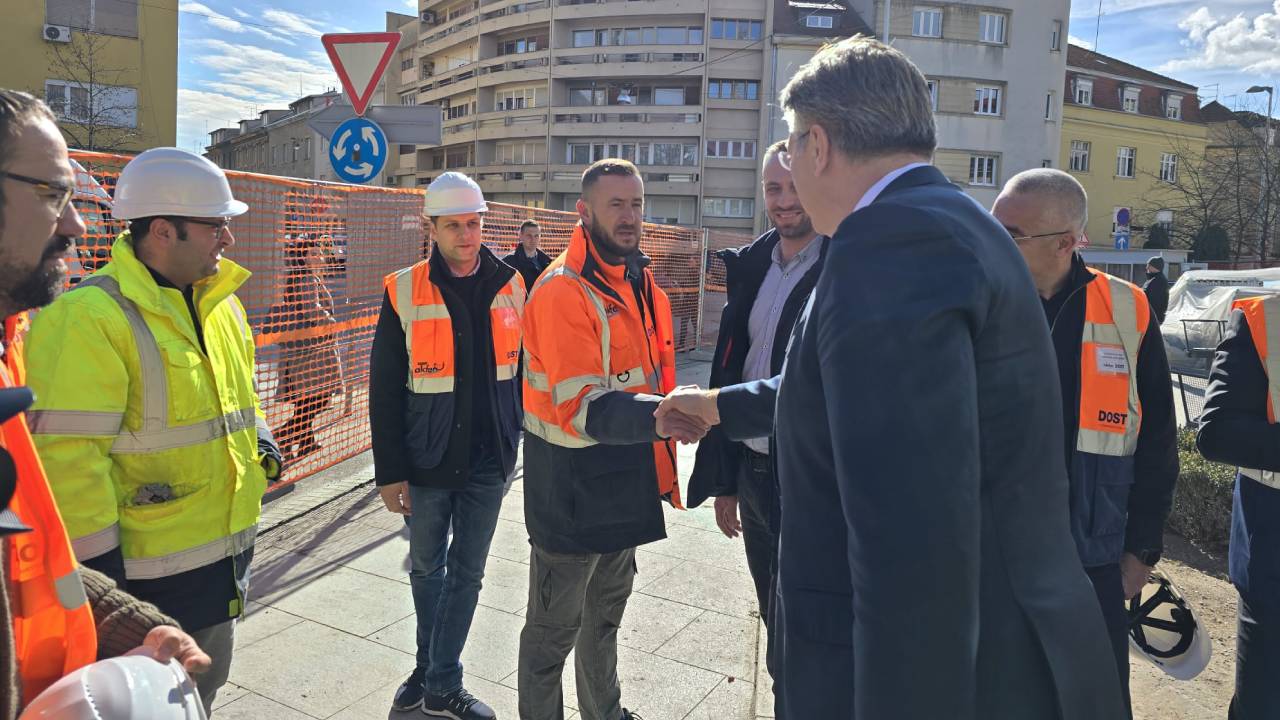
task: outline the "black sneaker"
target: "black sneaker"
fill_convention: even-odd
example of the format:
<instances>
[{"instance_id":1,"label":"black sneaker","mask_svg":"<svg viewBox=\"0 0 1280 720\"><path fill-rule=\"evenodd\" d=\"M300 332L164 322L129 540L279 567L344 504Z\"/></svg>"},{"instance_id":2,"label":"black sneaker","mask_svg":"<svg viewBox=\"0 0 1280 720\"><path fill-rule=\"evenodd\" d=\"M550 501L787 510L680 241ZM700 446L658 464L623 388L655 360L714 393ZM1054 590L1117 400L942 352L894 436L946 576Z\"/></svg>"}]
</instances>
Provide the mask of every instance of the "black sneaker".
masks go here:
<instances>
[{"instance_id":1,"label":"black sneaker","mask_svg":"<svg viewBox=\"0 0 1280 720\"><path fill-rule=\"evenodd\" d=\"M445 695L425 694L422 712L428 716L450 718L454 720L496 720L496 713L487 705L473 696L463 688L459 689Z\"/></svg>"},{"instance_id":2,"label":"black sneaker","mask_svg":"<svg viewBox=\"0 0 1280 720\"><path fill-rule=\"evenodd\" d=\"M623 708L623 715L621 720L644 720L641 716L635 713L631 712L625 708Z\"/></svg>"},{"instance_id":3,"label":"black sneaker","mask_svg":"<svg viewBox=\"0 0 1280 720\"><path fill-rule=\"evenodd\" d=\"M397 690L392 703L392 709L399 711L410 710L422 705L425 692L424 684L425 668L416 668L409 677Z\"/></svg>"}]
</instances>

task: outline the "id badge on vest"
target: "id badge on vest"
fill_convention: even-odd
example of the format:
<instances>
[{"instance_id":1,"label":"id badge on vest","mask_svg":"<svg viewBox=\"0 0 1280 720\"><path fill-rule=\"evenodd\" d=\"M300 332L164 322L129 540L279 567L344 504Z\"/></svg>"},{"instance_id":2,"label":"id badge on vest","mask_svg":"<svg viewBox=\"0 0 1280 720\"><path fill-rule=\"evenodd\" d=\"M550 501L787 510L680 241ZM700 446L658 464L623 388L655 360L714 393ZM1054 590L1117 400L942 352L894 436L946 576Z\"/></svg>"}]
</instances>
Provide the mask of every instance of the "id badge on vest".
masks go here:
<instances>
[{"instance_id":1,"label":"id badge on vest","mask_svg":"<svg viewBox=\"0 0 1280 720\"><path fill-rule=\"evenodd\" d=\"M1126 352L1122 346L1114 345L1100 345L1095 345L1095 368L1098 373L1109 375L1128 375L1130 371Z\"/></svg>"}]
</instances>

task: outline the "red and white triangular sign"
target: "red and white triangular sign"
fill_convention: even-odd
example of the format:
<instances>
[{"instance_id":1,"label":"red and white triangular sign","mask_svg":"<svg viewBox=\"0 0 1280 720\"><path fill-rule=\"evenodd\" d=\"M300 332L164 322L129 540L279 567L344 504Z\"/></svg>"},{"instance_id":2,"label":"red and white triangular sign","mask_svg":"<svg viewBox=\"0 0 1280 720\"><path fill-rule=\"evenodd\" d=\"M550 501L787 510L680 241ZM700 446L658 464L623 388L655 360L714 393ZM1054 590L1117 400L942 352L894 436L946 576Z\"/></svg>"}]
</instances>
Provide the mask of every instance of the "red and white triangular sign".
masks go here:
<instances>
[{"instance_id":1,"label":"red and white triangular sign","mask_svg":"<svg viewBox=\"0 0 1280 720\"><path fill-rule=\"evenodd\" d=\"M365 33L324 34L321 40L357 116L363 116L380 78L390 62L401 39L401 32L375 32Z\"/></svg>"}]
</instances>

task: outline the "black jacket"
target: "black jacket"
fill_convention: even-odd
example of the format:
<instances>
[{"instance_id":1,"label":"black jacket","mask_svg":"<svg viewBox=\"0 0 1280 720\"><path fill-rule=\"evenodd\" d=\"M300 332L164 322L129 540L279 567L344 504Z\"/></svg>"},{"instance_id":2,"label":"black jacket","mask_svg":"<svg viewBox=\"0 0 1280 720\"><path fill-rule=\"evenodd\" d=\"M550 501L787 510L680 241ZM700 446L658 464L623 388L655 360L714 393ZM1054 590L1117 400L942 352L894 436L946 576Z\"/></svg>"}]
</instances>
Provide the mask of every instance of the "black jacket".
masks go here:
<instances>
[{"instance_id":1,"label":"black jacket","mask_svg":"<svg viewBox=\"0 0 1280 720\"><path fill-rule=\"evenodd\" d=\"M743 248L721 250L715 254L725 263L727 295L711 369L710 387L721 387L742 382L745 363L750 346L749 317L760 287L772 264L772 252L781 239L776 230L770 230ZM709 497L735 495L743 444L726 438L720 427L714 427L699 444L686 498L687 507L695 508ZM800 311L820 276L827 249L828 239L820 237L815 240L822 243L821 253L817 262L800 281L789 296L780 315L771 353L771 370L773 375L780 373L793 326Z\"/></svg>"},{"instance_id":2,"label":"black jacket","mask_svg":"<svg viewBox=\"0 0 1280 720\"><path fill-rule=\"evenodd\" d=\"M1148 275L1149 279L1143 286L1144 291L1159 323L1163 323L1167 310L1169 298L1169 282L1163 272Z\"/></svg>"},{"instance_id":3,"label":"black jacket","mask_svg":"<svg viewBox=\"0 0 1280 720\"><path fill-rule=\"evenodd\" d=\"M783 506L778 577L779 717L911 720L1116 720L1125 716L1111 648L1096 597L1077 556L1068 525L1068 496L1053 349L1026 264L998 222L931 166L898 177L870 205L845 218L830 241L824 272L794 332L777 396L776 455ZM759 407L778 378L721 390L719 404L728 437L756 437L773 423L769 407Z\"/></svg>"},{"instance_id":4,"label":"black jacket","mask_svg":"<svg viewBox=\"0 0 1280 720\"><path fill-rule=\"evenodd\" d=\"M1139 349L1136 371L1142 418L1134 460L1134 481L1128 496L1123 550L1137 554L1144 550L1161 551L1164 525L1170 510L1179 470L1173 397L1166 352L1153 304L1148 330ZM1066 287L1048 301L1042 301L1055 349L1062 399L1066 467L1070 467L1077 443L1079 424L1081 343L1085 318L1086 286L1097 279L1077 254Z\"/></svg>"},{"instance_id":5,"label":"black jacket","mask_svg":"<svg viewBox=\"0 0 1280 720\"><path fill-rule=\"evenodd\" d=\"M406 389L409 361L403 326L385 291L371 351L369 405L371 434L376 484L385 485L406 481L417 486L456 489L467 485L472 467L473 412L489 412L497 438L498 457L507 476L513 471L523 414L517 381L497 381L488 306L516 271L501 262L486 248L481 248L476 308L470 308L450 285L435 280L449 271L439 253L433 251L429 260L431 281L440 288L454 329L455 392L420 396ZM474 382L473 332L487 338L485 386ZM477 407L476 388L483 390L488 407Z\"/></svg>"},{"instance_id":6,"label":"black jacket","mask_svg":"<svg viewBox=\"0 0 1280 720\"><path fill-rule=\"evenodd\" d=\"M551 263L551 257L539 248L532 259L528 257L518 242L513 252L503 257L502 261L519 272L524 280L527 293L531 292L535 282L541 273Z\"/></svg>"}]
</instances>

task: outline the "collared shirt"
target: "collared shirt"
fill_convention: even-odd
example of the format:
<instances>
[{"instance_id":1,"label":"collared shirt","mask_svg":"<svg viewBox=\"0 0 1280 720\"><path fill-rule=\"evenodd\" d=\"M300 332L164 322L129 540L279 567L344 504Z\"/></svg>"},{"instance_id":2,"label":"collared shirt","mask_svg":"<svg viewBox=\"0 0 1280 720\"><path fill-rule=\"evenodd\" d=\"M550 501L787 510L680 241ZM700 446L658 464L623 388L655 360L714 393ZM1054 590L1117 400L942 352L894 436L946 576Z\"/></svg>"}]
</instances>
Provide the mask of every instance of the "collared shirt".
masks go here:
<instances>
[{"instance_id":1,"label":"collared shirt","mask_svg":"<svg viewBox=\"0 0 1280 720\"><path fill-rule=\"evenodd\" d=\"M778 328L778 323L787 300L806 273L816 264L821 252L820 236L815 236L805 248L785 262L782 257L782 241L773 248L771 265L764 278L751 309L748 321L748 331L750 342L743 373L743 380L748 381L772 377L772 352ZM757 452L767 454L769 450L768 438L756 438L746 441L747 446Z\"/></svg>"},{"instance_id":2,"label":"collared shirt","mask_svg":"<svg viewBox=\"0 0 1280 720\"><path fill-rule=\"evenodd\" d=\"M894 181L904 174L919 167L927 167L930 163L920 162L913 162L890 172L883 177L872 186L868 190L855 206L854 211L860 210L873 202L884 189L886 188Z\"/></svg>"}]
</instances>

